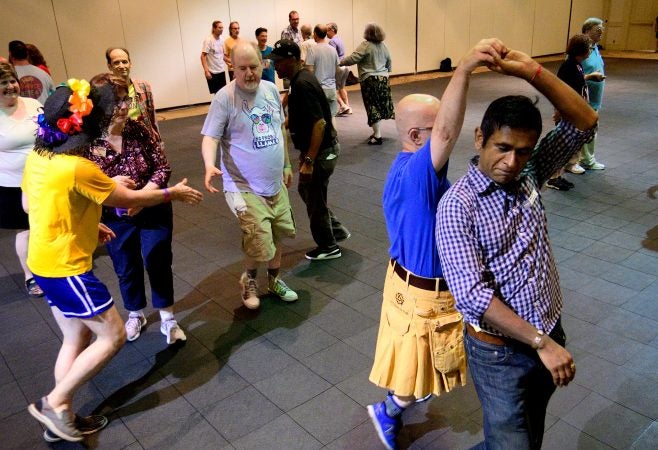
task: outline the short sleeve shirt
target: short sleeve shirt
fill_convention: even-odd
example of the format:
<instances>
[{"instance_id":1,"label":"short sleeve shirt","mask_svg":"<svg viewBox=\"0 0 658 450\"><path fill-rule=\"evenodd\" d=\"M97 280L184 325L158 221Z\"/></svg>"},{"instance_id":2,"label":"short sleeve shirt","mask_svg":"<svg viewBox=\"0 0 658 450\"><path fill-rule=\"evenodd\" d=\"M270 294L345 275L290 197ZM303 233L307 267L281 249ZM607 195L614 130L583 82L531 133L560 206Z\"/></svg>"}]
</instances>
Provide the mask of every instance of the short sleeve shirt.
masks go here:
<instances>
[{"instance_id":1,"label":"short sleeve shirt","mask_svg":"<svg viewBox=\"0 0 658 450\"><path fill-rule=\"evenodd\" d=\"M202 53L207 53L207 60L208 68L211 73L220 73L225 71L225 63L223 58L224 54L224 40L221 36L216 40L213 35L209 35L204 41L202 47Z\"/></svg>"},{"instance_id":2,"label":"short sleeve shirt","mask_svg":"<svg viewBox=\"0 0 658 450\"><path fill-rule=\"evenodd\" d=\"M116 186L114 181L108 177L92 162L82 157L61 154L50 157L33 152L27 158L24 177L21 188L28 198L30 230L27 265L33 273L43 277L64 277L78 275L92 270L92 255L97 245L98 235L98 226L101 215L101 205L114 190Z\"/></svg>"},{"instance_id":3,"label":"short sleeve shirt","mask_svg":"<svg viewBox=\"0 0 658 450\"><path fill-rule=\"evenodd\" d=\"M281 190L284 159L284 145L282 127L284 116L277 88L273 83L262 80L256 93L250 93L239 90L234 80L215 95L201 133L219 140L221 147L221 162L223 189L229 192L252 192L261 196L273 196Z\"/></svg>"},{"instance_id":4,"label":"short sleeve shirt","mask_svg":"<svg viewBox=\"0 0 658 450\"><path fill-rule=\"evenodd\" d=\"M448 162L437 174L431 160L430 139L418 152L400 152L392 164L385 182L383 194L383 207L389 239L391 244L389 251L391 257L408 270L417 275L428 278L438 278L443 276L435 239L436 209L440 199L450 186L447 176Z\"/></svg>"}]
</instances>

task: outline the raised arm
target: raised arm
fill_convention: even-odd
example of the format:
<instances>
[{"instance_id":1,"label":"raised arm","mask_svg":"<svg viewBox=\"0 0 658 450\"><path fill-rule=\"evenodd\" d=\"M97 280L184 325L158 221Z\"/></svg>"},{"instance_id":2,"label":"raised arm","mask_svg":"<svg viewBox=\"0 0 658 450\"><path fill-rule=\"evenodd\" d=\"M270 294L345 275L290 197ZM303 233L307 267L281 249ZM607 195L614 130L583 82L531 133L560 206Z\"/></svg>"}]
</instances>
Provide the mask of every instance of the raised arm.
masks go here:
<instances>
[{"instance_id":1,"label":"raised arm","mask_svg":"<svg viewBox=\"0 0 658 450\"><path fill-rule=\"evenodd\" d=\"M547 98L560 113L563 120L568 121L581 131L589 130L596 125L598 118L597 114L580 95L550 71L544 70L542 66L527 55L520 51L512 50L502 57L497 57L494 64L490 66L490 69L506 75L510 75L525 79Z\"/></svg>"},{"instance_id":2,"label":"raised arm","mask_svg":"<svg viewBox=\"0 0 658 450\"><path fill-rule=\"evenodd\" d=\"M507 50L503 43L497 39L486 39L481 41L462 58L457 68L443 94L436 119L433 128L431 138L431 154L433 167L437 172L445 165L455 145L461 131L464 119L467 95L470 80L470 76L474 69L480 66L493 64L496 58L500 58Z\"/></svg>"}]
</instances>

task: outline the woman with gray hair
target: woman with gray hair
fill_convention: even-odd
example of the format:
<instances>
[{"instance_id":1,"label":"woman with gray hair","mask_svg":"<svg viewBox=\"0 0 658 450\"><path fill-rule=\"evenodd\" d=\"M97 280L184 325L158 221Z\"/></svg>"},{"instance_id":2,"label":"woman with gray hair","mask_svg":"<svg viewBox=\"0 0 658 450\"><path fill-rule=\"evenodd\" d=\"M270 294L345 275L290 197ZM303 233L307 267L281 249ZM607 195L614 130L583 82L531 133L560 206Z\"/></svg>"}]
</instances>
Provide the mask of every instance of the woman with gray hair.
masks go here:
<instances>
[{"instance_id":1,"label":"woman with gray hair","mask_svg":"<svg viewBox=\"0 0 658 450\"><path fill-rule=\"evenodd\" d=\"M367 141L368 145L381 145L383 142L380 125L381 120L395 119L394 107L388 78L392 68L390 54L387 47L384 43L385 33L377 23L368 23L364 29L364 40L352 54L342 59L339 65L344 66L357 65L362 96L368 119L368 124L374 131Z\"/></svg>"},{"instance_id":2,"label":"woman with gray hair","mask_svg":"<svg viewBox=\"0 0 658 450\"><path fill-rule=\"evenodd\" d=\"M22 195L20 185L27 156L34 146L37 124L35 119L42 106L40 102L34 99L20 96L20 87L17 74L13 66L7 62L0 62L0 228L16 230L15 249L24 274L25 286L28 295L32 297L43 297L43 292L34 279L32 273L26 264L28 249L29 231L28 216L23 210L21 199Z\"/></svg>"}]
</instances>

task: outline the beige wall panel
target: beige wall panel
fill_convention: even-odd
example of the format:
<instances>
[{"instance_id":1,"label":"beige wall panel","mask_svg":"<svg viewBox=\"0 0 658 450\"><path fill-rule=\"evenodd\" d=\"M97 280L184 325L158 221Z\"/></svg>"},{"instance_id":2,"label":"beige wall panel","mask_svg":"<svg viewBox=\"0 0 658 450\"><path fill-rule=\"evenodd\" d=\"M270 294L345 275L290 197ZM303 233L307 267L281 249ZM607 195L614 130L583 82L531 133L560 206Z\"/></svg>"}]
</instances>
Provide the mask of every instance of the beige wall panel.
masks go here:
<instances>
[{"instance_id":1,"label":"beige wall panel","mask_svg":"<svg viewBox=\"0 0 658 450\"><path fill-rule=\"evenodd\" d=\"M608 19L612 22L624 22L626 14L626 10L628 6L626 0L610 0L609 16Z\"/></svg>"},{"instance_id":2,"label":"beige wall panel","mask_svg":"<svg viewBox=\"0 0 658 450\"><path fill-rule=\"evenodd\" d=\"M320 23L335 22L338 26L338 33L343 40L345 46L345 50L347 54L351 53L355 48L353 43L355 39L359 42L362 35L363 29L357 30L353 27L353 19L352 0L340 0L322 1L322 0L315 3L314 23Z\"/></svg>"},{"instance_id":3,"label":"beige wall panel","mask_svg":"<svg viewBox=\"0 0 658 450\"><path fill-rule=\"evenodd\" d=\"M118 1L98 0L88 0L82 9L78 0L56 0L53 2L68 76L71 77L88 79L97 74L108 70L105 58L105 49L110 46L126 46ZM92 10L95 14L89 14Z\"/></svg>"},{"instance_id":4,"label":"beige wall panel","mask_svg":"<svg viewBox=\"0 0 658 450\"><path fill-rule=\"evenodd\" d=\"M570 0L537 0L536 3L532 51L532 56L538 56L550 54L563 53L565 50L568 37L568 32L570 9Z\"/></svg>"},{"instance_id":5,"label":"beige wall panel","mask_svg":"<svg viewBox=\"0 0 658 450\"><path fill-rule=\"evenodd\" d=\"M609 25L606 30L605 45L606 48L612 50L621 50L625 48L625 31L623 26L619 25Z\"/></svg>"},{"instance_id":6,"label":"beige wall panel","mask_svg":"<svg viewBox=\"0 0 658 450\"><path fill-rule=\"evenodd\" d=\"M210 34L213 20L221 20L224 24L225 28L223 36L228 36L229 12L228 0L217 0L210 4L205 0L178 0L177 4L180 23L180 29L185 75L185 80L187 87L187 99L186 104L191 104L207 102L210 98L200 59L203 39Z\"/></svg>"},{"instance_id":7,"label":"beige wall panel","mask_svg":"<svg viewBox=\"0 0 658 450\"><path fill-rule=\"evenodd\" d=\"M504 38L497 29L496 22L500 9L500 1L496 0L471 0L470 5L469 36L469 48L482 39L492 37L497 37L505 42ZM458 61L454 61L455 66Z\"/></svg>"},{"instance_id":8,"label":"beige wall panel","mask_svg":"<svg viewBox=\"0 0 658 450\"><path fill-rule=\"evenodd\" d=\"M500 26L505 28L509 27L512 31L510 38L510 42L506 44L511 48L517 49L527 54L532 55L532 43L535 36L533 27L535 14L536 1L520 0L515 0L505 7L511 8L512 13L501 15L513 18L511 24L500 18Z\"/></svg>"},{"instance_id":9,"label":"beige wall panel","mask_svg":"<svg viewBox=\"0 0 658 450\"><path fill-rule=\"evenodd\" d=\"M653 26L645 25L629 25L627 42L625 48L635 50L653 50L655 47L655 34L653 30Z\"/></svg>"},{"instance_id":10,"label":"beige wall panel","mask_svg":"<svg viewBox=\"0 0 658 450\"><path fill-rule=\"evenodd\" d=\"M280 37L280 30L277 26L277 18L275 15L275 0L260 0L256 2L252 1L229 0L231 20L237 20L240 24L240 37L249 41L256 42L255 31L257 27L264 27L268 29L268 39L269 45L273 45ZM228 22L225 28L225 34L228 38Z\"/></svg>"},{"instance_id":11,"label":"beige wall panel","mask_svg":"<svg viewBox=\"0 0 658 450\"><path fill-rule=\"evenodd\" d=\"M387 11L386 2L379 0L353 0L353 33L352 48L356 48L363 40L363 32L367 23L374 22L380 24L384 29L387 34L386 44L388 45L389 37L388 35L390 31L387 27ZM392 55L394 70L397 64L396 55Z\"/></svg>"},{"instance_id":12,"label":"beige wall panel","mask_svg":"<svg viewBox=\"0 0 658 450\"><path fill-rule=\"evenodd\" d=\"M605 20L604 13L605 13L604 4L605 0L573 0L572 5L572 10L569 36L581 33L583 22L588 18L593 17L597 17Z\"/></svg>"},{"instance_id":13,"label":"beige wall panel","mask_svg":"<svg viewBox=\"0 0 658 450\"><path fill-rule=\"evenodd\" d=\"M171 107L189 103L186 76L185 61L183 57L183 51L177 5L175 0L119 0L127 47L130 52L133 65L130 76L148 81L152 85L156 107L161 108Z\"/></svg>"},{"instance_id":14,"label":"beige wall panel","mask_svg":"<svg viewBox=\"0 0 658 450\"><path fill-rule=\"evenodd\" d=\"M445 52L446 56L451 58L455 66L460 59L469 49L470 38L469 37L470 22L471 0L445 0Z\"/></svg>"},{"instance_id":15,"label":"beige wall panel","mask_svg":"<svg viewBox=\"0 0 658 450\"><path fill-rule=\"evenodd\" d=\"M418 31L417 70L422 71L437 70L442 59L446 58L445 45L445 0L419 0L418 5ZM453 60L453 65L457 63Z\"/></svg>"},{"instance_id":16,"label":"beige wall panel","mask_svg":"<svg viewBox=\"0 0 658 450\"><path fill-rule=\"evenodd\" d=\"M304 23L311 23L315 1L309 1L301 2L293 0L274 0L274 29L272 35L273 39L272 42L275 42L280 39L281 31L289 25L288 16L289 12L293 10L298 11L300 18L300 25ZM254 5L260 2L257 0L254 1L249 2ZM241 0L233 0L233 2L239 1Z\"/></svg>"},{"instance_id":17,"label":"beige wall panel","mask_svg":"<svg viewBox=\"0 0 658 450\"><path fill-rule=\"evenodd\" d=\"M393 67L392 66L392 74L406 74L415 72L416 48L416 11L415 6L409 5L408 0L387 0L386 22L382 24L386 33L386 43L391 54Z\"/></svg>"},{"instance_id":18,"label":"beige wall panel","mask_svg":"<svg viewBox=\"0 0 658 450\"><path fill-rule=\"evenodd\" d=\"M379 24L387 34L385 42L391 55L392 63L392 74L412 73L415 69L415 7L409 7L409 3L402 0L389 0L385 2L376 0L353 0L354 33L352 47L356 48L363 40L363 31L367 23L374 22ZM357 70L353 67L353 71Z\"/></svg>"},{"instance_id":19,"label":"beige wall panel","mask_svg":"<svg viewBox=\"0 0 658 450\"><path fill-rule=\"evenodd\" d=\"M481 39L492 37L498 38L510 48L516 49L530 54L533 35L532 25L534 20L534 2L523 0L471 0L470 30L469 45L473 46Z\"/></svg>"},{"instance_id":20,"label":"beige wall panel","mask_svg":"<svg viewBox=\"0 0 658 450\"><path fill-rule=\"evenodd\" d=\"M51 0L34 0L30 1L20 0L2 0L2 13L0 13L0 55L8 57L7 45L11 40L19 40L36 45L42 53L51 71L52 77L56 84L68 78L66 73L64 59L61 49Z\"/></svg>"},{"instance_id":21,"label":"beige wall panel","mask_svg":"<svg viewBox=\"0 0 658 450\"><path fill-rule=\"evenodd\" d=\"M630 20L631 24L643 23L647 23L653 27L653 23L655 19L653 2L650 0L633 0L632 2L630 14Z\"/></svg>"}]
</instances>

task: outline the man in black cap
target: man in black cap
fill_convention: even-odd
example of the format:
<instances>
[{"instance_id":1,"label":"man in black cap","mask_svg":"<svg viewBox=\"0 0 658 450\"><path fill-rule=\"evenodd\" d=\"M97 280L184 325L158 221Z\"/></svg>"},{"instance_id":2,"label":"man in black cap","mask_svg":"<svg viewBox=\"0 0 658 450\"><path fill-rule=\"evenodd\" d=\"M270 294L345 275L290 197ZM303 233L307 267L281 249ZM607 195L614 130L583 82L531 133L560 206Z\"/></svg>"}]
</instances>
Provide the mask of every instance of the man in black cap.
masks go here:
<instances>
[{"instance_id":1,"label":"man in black cap","mask_svg":"<svg viewBox=\"0 0 658 450\"><path fill-rule=\"evenodd\" d=\"M312 236L317 245L315 249L306 252L305 257L310 260L324 260L338 258L342 255L337 243L350 237L350 233L338 220L327 205L327 191L329 179L335 168L340 148L337 138L337 132L333 126L330 108L325 95L315 76L303 67L300 58L300 49L296 43L291 40L282 39L275 43L271 55L274 60L275 68L280 78L289 78L291 82L291 90L288 101L288 126L295 147L300 150L300 170L298 190L307 207Z\"/></svg>"}]
</instances>

